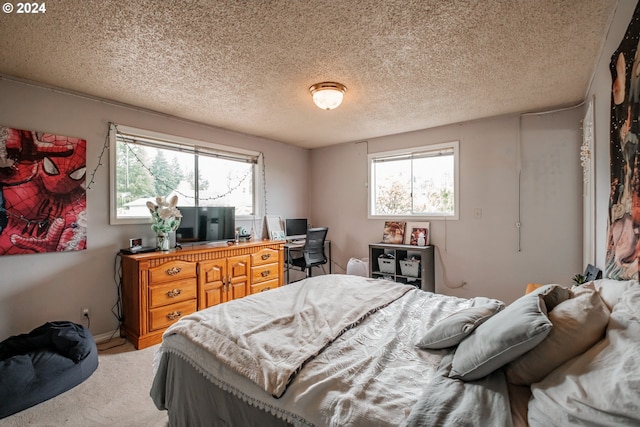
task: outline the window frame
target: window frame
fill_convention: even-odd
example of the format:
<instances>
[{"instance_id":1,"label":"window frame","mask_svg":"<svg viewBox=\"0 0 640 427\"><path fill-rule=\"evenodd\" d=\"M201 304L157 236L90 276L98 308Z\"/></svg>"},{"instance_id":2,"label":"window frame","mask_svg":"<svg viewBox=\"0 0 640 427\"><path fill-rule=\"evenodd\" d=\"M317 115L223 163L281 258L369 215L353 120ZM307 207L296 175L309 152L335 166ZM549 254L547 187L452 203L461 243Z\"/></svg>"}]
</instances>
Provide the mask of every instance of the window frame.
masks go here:
<instances>
[{"instance_id":1,"label":"window frame","mask_svg":"<svg viewBox=\"0 0 640 427\"><path fill-rule=\"evenodd\" d=\"M367 183L368 193L368 219L395 219L406 218L412 220L459 220L459 214L460 181L459 176L459 141L450 141L448 142L432 144L418 147L413 147L395 150L372 153L368 154L368 179ZM453 150L453 178L454 182L453 189L454 193L453 208L453 214L448 215L444 213L440 214L424 215L400 214L396 215L390 214L374 214L375 202L374 194L375 190L373 172L374 174L373 165L375 161L384 158L419 155L419 154L436 152L443 150Z\"/></svg>"},{"instance_id":2,"label":"window frame","mask_svg":"<svg viewBox=\"0 0 640 427\"><path fill-rule=\"evenodd\" d=\"M143 140L153 141L153 144L159 147L166 146L168 150L185 151L196 153L200 152L211 153L219 152L223 158L225 154L231 157L255 159L253 177L253 213L249 215L236 215L236 220L250 220L262 216L263 198L260 190L263 186L263 164L259 160L262 153L230 146L147 130L119 124L110 123L109 140L109 152L110 204L110 225L137 224L146 224L151 223L151 216L141 217L119 217L117 213L117 179L116 146L118 133L129 136L137 137Z\"/></svg>"}]
</instances>

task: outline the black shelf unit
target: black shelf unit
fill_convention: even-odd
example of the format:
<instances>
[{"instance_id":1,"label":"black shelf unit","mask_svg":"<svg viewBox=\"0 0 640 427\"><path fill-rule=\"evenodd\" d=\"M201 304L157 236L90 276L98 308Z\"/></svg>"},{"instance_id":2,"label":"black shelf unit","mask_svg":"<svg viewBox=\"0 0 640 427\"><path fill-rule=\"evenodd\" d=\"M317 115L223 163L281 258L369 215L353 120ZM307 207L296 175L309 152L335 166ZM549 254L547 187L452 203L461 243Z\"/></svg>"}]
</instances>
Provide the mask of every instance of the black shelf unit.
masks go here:
<instances>
[{"instance_id":1,"label":"black shelf unit","mask_svg":"<svg viewBox=\"0 0 640 427\"><path fill-rule=\"evenodd\" d=\"M369 244L369 276L373 278L384 278L401 283L412 284L421 289L426 291L435 292L434 251L434 246L420 246L397 244L375 243L377 244Z\"/></svg>"}]
</instances>

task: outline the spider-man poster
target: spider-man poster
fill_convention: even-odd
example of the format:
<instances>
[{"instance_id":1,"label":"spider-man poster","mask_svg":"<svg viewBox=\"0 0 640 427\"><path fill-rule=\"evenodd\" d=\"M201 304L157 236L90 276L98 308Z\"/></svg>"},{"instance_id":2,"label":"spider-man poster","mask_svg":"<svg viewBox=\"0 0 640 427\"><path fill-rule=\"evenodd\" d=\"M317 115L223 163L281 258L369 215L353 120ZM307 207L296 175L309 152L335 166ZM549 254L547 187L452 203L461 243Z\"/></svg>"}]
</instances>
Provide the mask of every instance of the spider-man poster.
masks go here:
<instances>
[{"instance_id":1,"label":"spider-man poster","mask_svg":"<svg viewBox=\"0 0 640 427\"><path fill-rule=\"evenodd\" d=\"M0 126L0 255L25 254L48 252L82 250L86 248L86 191L85 187L86 165L86 140L75 138Z\"/></svg>"}]
</instances>

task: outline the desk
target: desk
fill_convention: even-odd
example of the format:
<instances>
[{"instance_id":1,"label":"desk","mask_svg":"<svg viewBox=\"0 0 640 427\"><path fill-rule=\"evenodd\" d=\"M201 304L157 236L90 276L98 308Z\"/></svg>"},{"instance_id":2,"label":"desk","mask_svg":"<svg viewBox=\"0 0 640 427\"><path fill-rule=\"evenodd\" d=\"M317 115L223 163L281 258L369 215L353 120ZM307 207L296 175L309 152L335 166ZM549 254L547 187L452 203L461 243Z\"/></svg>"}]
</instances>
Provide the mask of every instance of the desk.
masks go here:
<instances>
[{"instance_id":1,"label":"desk","mask_svg":"<svg viewBox=\"0 0 640 427\"><path fill-rule=\"evenodd\" d=\"M290 275L289 271L291 267L288 261L290 258L290 251L301 251L304 247L304 243L290 242L289 243L285 243L284 248L285 255L284 264L284 268L286 272L285 283L283 284L289 284ZM325 249L325 253L327 257L327 261L329 266L329 274L333 273L332 272L332 264L331 245L331 241L326 239L324 243Z\"/></svg>"}]
</instances>

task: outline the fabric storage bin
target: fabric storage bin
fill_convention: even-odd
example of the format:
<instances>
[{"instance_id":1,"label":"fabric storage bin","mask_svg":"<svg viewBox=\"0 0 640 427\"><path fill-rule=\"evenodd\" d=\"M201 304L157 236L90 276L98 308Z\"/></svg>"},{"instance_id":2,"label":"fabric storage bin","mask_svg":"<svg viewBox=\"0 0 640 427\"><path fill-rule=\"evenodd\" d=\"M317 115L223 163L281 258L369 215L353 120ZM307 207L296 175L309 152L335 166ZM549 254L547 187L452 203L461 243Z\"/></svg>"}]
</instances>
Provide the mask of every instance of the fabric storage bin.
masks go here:
<instances>
[{"instance_id":1,"label":"fabric storage bin","mask_svg":"<svg viewBox=\"0 0 640 427\"><path fill-rule=\"evenodd\" d=\"M402 275L406 276L415 277L419 276L420 259L409 259L407 260L400 260L400 264Z\"/></svg>"},{"instance_id":2,"label":"fabric storage bin","mask_svg":"<svg viewBox=\"0 0 640 427\"><path fill-rule=\"evenodd\" d=\"M395 274L395 259L391 258L380 257L378 260L379 268L380 272L384 273L388 273Z\"/></svg>"}]
</instances>

